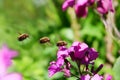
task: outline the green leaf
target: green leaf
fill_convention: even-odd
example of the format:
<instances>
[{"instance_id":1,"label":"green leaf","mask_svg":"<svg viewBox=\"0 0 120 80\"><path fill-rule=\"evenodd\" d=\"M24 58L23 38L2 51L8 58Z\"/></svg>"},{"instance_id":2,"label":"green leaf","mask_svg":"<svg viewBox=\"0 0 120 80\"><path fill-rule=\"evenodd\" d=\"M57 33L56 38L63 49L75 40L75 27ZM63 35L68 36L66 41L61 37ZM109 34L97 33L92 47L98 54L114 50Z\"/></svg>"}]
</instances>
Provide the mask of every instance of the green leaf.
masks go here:
<instances>
[{"instance_id":1,"label":"green leaf","mask_svg":"<svg viewBox=\"0 0 120 80\"><path fill-rule=\"evenodd\" d=\"M116 61L113 68L113 73L115 80L120 80L120 56Z\"/></svg>"}]
</instances>

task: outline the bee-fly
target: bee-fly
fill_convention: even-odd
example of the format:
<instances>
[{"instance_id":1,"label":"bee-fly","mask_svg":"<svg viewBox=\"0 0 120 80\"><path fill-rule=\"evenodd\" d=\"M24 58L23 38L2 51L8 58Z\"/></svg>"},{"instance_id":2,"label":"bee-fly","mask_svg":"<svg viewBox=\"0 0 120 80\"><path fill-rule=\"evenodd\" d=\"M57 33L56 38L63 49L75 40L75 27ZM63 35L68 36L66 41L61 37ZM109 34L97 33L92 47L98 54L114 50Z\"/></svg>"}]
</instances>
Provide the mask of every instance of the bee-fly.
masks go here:
<instances>
[{"instance_id":1,"label":"bee-fly","mask_svg":"<svg viewBox=\"0 0 120 80\"><path fill-rule=\"evenodd\" d=\"M18 36L18 41L22 41L29 37L29 35L25 33L21 34Z\"/></svg>"},{"instance_id":2,"label":"bee-fly","mask_svg":"<svg viewBox=\"0 0 120 80\"><path fill-rule=\"evenodd\" d=\"M59 46L66 46L68 44L64 41L58 41L56 45Z\"/></svg>"},{"instance_id":3,"label":"bee-fly","mask_svg":"<svg viewBox=\"0 0 120 80\"><path fill-rule=\"evenodd\" d=\"M49 42L50 42L50 39L47 37L44 37L40 38L39 42L42 44Z\"/></svg>"}]
</instances>

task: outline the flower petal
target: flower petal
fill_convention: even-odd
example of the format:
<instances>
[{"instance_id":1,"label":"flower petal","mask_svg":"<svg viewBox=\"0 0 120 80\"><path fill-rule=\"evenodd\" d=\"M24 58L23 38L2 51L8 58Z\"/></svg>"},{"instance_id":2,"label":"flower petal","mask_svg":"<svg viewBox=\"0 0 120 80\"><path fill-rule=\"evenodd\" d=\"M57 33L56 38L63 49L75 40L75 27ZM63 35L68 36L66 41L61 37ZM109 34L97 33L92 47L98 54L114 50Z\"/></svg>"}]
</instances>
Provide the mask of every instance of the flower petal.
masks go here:
<instances>
[{"instance_id":1,"label":"flower petal","mask_svg":"<svg viewBox=\"0 0 120 80\"><path fill-rule=\"evenodd\" d=\"M62 8L63 12L64 11L69 7L74 7L72 6L76 3L75 2L74 0L67 0L63 3Z\"/></svg>"},{"instance_id":2,"label":"flower petal","mask_svg":"<svg viewBox=\"0 0 120 80\"><path fill-rule=\"evenodd\" d=\"M23 80L22 77L22 75L18 73L11 73L9 74L8 74L4 76L3 76L2 80Z\"/></svg>"},{"instance_id":3,"label":"flower petal","mask_svg":"<svg viewBox=\"0 0 120 80\"><path fill-rule=\"evenodd\" d=\"M51 62L49 67L48 70L49 75L48 73L49 77L51 77L56 73L61 71L61 68L60 67L55 64L57 63Z\"/></svg>"}]
</instances>

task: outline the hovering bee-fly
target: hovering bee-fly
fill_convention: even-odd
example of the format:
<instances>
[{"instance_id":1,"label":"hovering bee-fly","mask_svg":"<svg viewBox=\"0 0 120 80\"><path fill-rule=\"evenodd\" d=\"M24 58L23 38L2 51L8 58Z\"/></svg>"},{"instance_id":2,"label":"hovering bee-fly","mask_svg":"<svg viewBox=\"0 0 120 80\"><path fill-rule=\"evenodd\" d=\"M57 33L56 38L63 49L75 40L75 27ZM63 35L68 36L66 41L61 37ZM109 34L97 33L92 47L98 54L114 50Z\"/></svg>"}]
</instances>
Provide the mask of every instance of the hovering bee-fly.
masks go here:
<instances>
[{"instance_id":1,"label":"hovering bee-fly","mask_svg":"<svg viewBox=\"0 0 120 80\"><path fill-rule=\"evenodd\" d=\"M56 45L57 46L66 46L68 44L64 41L58 41Z\"/></svg>"},{"instance_id":2,"label":"hovering bee-fly","mask_svg":"<svg viewBox=\"0 0 120 80\"><path fill-rule=\"evenodd\" d=\"M47 37L44 37L40 38L39 42L42 44L49 42L50 42L50 39Z\"/></svg>"},{"instance_id":3,"label":"hovering bee-fly","mask_svg":"<svg viewBox=\"0 0 120 80\"><path fill-rule=\"evenodd\" d=\"M29 37L29 35L25 33L21 34L18 36L18 41L22 41Z\"/></svg>"}]
</instances>

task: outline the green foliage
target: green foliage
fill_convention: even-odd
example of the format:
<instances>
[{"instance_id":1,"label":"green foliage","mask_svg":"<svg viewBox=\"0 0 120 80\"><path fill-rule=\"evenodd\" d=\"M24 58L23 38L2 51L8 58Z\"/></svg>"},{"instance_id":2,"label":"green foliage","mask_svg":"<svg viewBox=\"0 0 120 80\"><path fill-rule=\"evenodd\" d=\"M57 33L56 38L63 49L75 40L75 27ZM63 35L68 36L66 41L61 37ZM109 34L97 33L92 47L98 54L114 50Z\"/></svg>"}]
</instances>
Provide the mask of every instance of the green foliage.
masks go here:
<instances>
[{"instance_id":1,"label":"green foliage","mask_svg":"<svg viewBox=\"0 0 120 80\"><path fill-rule=\"evenodd\" d=\"M62 1L60 0L0 0L0 38L0 45L4 44L4 43L8 45L9 47L18 51L19 52L19 56L14 59L13 71L15 71L19 72L23 74L24 80L72 80L75 78L70 78L66 79L61 73L56 74L52 79L48 78L48 71L47 71L49 64L49 62L56 59L56 54L57 50L56 43L59 40L64 40L68 42L68 46L70 46L74 40L74 32L70 26L71 24L67 12L62 12L61 7ZM99 16L90 9L89 14L87 18L78 20L78 22L81 26L80 30L79 31L80 37L78 38L82 41L87 43L90 47L94 47L99 53L99 59L97 59L96 63L96 67L97 67L102 63L109 63L106 59L106 46L105 37L106 33L103 25L99 18ZM118 57L118 53L119 47L118 43L115 40L113 43L112 54L116 57L114 58ZM30 37L23 41L24 42L19 42L16 38L20 35L17 33L28 33ZM50 38L51 42L50 44L41 44L39 43L39 39L44 36L46 36ZM115 73L114 72L115 80L120 80L117 72L119 72L119 68L118 59L113 69ZM116 7L116 23L118 27L120 24L119 19L120 7ZM107 70L106 71L107 67L105 67L101 73L105 73L109 72L112 73L111 69ZM40 1L42 1L42 2L38 2Z\"/></svg>"},{"instance_id":2,"label":"green foliage","mask_svg":"<svg viewBox=\"0 0 120 80\"><path fill-rule=\"evenodd\" d=\"M120 75L119 77L120 73L120 57L118 57L114 65L113 69L113 73L115 80L120 80Z\"/></svg>"}]
</instances>

